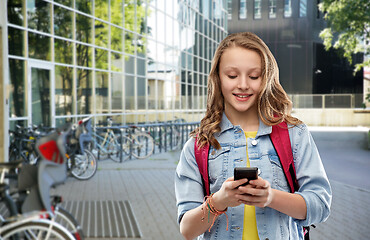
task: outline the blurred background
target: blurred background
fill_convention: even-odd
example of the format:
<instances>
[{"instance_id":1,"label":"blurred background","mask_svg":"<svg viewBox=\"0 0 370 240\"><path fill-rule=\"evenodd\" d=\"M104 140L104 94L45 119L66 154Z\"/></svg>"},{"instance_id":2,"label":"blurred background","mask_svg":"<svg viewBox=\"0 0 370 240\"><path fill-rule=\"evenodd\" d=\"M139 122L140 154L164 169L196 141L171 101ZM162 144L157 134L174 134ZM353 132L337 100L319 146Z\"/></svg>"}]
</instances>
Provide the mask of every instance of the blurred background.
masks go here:
<instances>
[{"instance_id":1,"label":"blurred background","mask_svg":"<svg viewBox=\"0 0 370 240\"><path fill-rule=\"evenodd\" d=\"M205 1L187 0L182 1L148 0L10 0L1 2L3 88L5 103L4 114L11 129L16 124L26 126L32 124L54 127L92 114L95 124L111 115L116 122L124 125L172 120L179 117L188 121L199 121L206 107L207 78L214 52L219 42L230 33L242 31L252 31L261 37L267 44L276 58L280 68L280 82L292 99L295 114L308 124L318 126L346 126L369 125L368 107L369 71L361 65L355 72L355 67L365 62L369 42L368 1L348 1L346 6L337 7L336 12L328 11L328 4L336 1L278 0L209 0ZM347 32L351 32L358 31L342 40L341 36ZM352 45L340 45L341 40ZM343 23L335 22L339 16ZM344 18L343 12L348 13Z\"/></svg>"}]
</instances>

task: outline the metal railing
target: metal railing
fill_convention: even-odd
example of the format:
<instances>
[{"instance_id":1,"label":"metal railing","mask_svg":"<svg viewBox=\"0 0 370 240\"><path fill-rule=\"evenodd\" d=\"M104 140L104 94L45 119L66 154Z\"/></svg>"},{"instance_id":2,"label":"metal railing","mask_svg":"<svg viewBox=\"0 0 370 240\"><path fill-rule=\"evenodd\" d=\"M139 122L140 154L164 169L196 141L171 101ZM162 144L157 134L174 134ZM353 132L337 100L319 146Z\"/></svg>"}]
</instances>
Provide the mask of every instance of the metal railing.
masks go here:
<instances>
[{"instance_id":1,"label":"metal railing","mask_svg":"<svg viewBox=\"0 0 370 240\"><path fill-rule=\"evenodd\" d=\"M363 94L302 94L294 95L290 94L289 96L293 103L293 108L362 108L364 100L363 98Z\"/></svg>"},{"instance_id":2,"label":"metal railing","mask_svg":"<svg viewBox=\"0 0 370 240\"><path fill-rule=\"evenodd\" d=\"M158 153L165 152L169 151L173 149L172 144L175 142L171 141L169 146L166 141L169 141L166 136L168 135L173 136L173 131L179 132L179 140L180 142L178 148L175 150L180 150L189 138L189 134L196 128L199 126L199 122L194 122L174 123L164 122L162 123L144 124L126 125L120 126L116 125L111 127L94 127L95 131L106 131L109 129L113 130L116 134L122 138L122 136L129 136L136 130L150 134L153 138L155 145L153 153ZM122 154L119 154L120 162L122 162Z\"/></svg>"}]
</instances>

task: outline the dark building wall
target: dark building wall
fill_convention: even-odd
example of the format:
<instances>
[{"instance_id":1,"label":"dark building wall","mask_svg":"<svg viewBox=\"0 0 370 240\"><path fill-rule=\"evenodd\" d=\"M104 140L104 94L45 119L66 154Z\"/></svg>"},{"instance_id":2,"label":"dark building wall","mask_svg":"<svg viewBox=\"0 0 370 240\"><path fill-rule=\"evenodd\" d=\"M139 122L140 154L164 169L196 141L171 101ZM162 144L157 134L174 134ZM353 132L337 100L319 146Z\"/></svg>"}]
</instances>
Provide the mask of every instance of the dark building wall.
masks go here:
<instances>
[{"instance_id":1,"label":"dark building wall","mask_svg":"<svg viewBox=\"0 0 370 240\"><path fill-rule=\"evenodd\" d=\"M353 66L349 64L347 60L343 58L338 57L339 52L334 50L326 51L323 45L324 44L314 43L314 63L313 90L314 93L322 94L329 93L363 93L363 71L359 71L354 76L353 71ZM353 56L353 60L354 64L358 63L363 62L363 54L358 54Z\"/></svg>"},{"instance_id":2,"label":"dark building wall","mask_svg":"<svg viewBox=\"0 0 370 240\"><path fill-rule=\"evenodd\" d=\"M285 90L291 94L333 93L362 93L362 82L358 82L353 76L347 74L338 76L335 72L337 68L354 70L348 63L345 68L345 61L339 58L339 55L329 52L329 62L321 60L324 53L317 49L323 49L322 41L319 36L320 31L325 27L325 22L317 7L317 0L307 0L307 13L305 17L299 17L300 0L292 0L292 16L288 18L284 17L284 0L276 0L276 18L269 19L269 0L262 0L261 5L261 19L254 19L254 0L247 0L247 19L239 19L239 0L234 0L232 3L232 19L228 21L228 31L231 33L246 31L254 32L265 41L274 55L278 63L280 72L280 81ZM320 66L321 73L330 72L334 74L325 73L317 77L317 70ZM334 91L327 85L332 85L335 83Z\"/></svg>"}]
</instances>

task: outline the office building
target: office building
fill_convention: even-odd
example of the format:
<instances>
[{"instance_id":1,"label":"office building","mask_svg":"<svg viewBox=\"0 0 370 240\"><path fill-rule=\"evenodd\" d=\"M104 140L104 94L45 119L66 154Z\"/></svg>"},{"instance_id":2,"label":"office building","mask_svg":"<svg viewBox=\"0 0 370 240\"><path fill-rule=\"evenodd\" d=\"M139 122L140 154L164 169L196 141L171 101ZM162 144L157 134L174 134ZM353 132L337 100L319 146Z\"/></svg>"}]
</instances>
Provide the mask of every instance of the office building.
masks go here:
<instances>
[{"instance_id":1,"label":"office building","mask_svg":"<svg viewBox=\"0 0 370 240\"><path fill-rule=\"evenodd\" d=\"M289 94L325 94L332 93L336 94L343 93L363 93L363 73L361 70L353 77L353 66L349 65L347 61L339 56L335 50L326 51L319 36L320 31L326 26L323 15L318 9L317 5L320 1L314 0L228 0L228 29L229 33L244 31L250 31L255 33L261 37L267 44L277 60L280 70L280 82ZM362 62L363 56L359 54L353 58L354 64ZM358 101L362 104L362 96Z\"/></svg>"},{"instance_id":2,"label":"office building","mask_svg":"<svg viewBox=\"0 0 370 240\"><path fill-rule=\"evenodd\" d=\"M8 71L2 85L7 88L6 107L8 111L10 129L16 124L27 126L31 124L49 126L53 127L88 116L94 116L95 123L102 122L109 116L113 116L114 121L119 125L171 120L175 118L185 118L189 121L198 121L205 108L206 100L207 77L214 51L218 44L227 34L227 12L225 0L180 0L176 1L168 0L9 0L1 3L1 9L3 33L7 33L8 41L1 46L4 53L3 63L7 66Z\"/></svg>"}]
</instances>

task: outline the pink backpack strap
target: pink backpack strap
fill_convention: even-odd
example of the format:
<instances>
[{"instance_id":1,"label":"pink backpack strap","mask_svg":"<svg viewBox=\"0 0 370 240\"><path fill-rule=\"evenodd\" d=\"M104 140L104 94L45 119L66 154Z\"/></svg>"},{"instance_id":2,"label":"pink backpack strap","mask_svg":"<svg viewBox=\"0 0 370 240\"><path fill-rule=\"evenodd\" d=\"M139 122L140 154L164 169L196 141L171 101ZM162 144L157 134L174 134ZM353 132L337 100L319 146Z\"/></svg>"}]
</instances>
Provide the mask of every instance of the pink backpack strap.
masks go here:
<instances>
[{"instance_id":1,"label":"pink backpack strap","mask_svg":"<svg viewBox=\"0 0 370 240\"><path fill-rule=\"evenodd\" d=\"M198 148L197 139L196 137L194 147L194 152L196 160L200 173L202 177L203 183L203 188L205 196L209 196L210 194L210 185L209 181L208 164L209 144L207 143L204 147L200 148Z\"/></svg>"},{"instance_id":2,"label":"pink backpack strap","mask_svg":"<svg viewBox=\"0 0 370 240\"><path fill-rule=\"evenodd\" d=\"M280 162L291 191L293 193L298 190L299 186L298 185L294 163L292 150L291 145L288 128L286 122L282 122L280 124L272 126L272 132L270 135L271 140L278 155L280 160Z\"/></svg>"}]
</instances>

